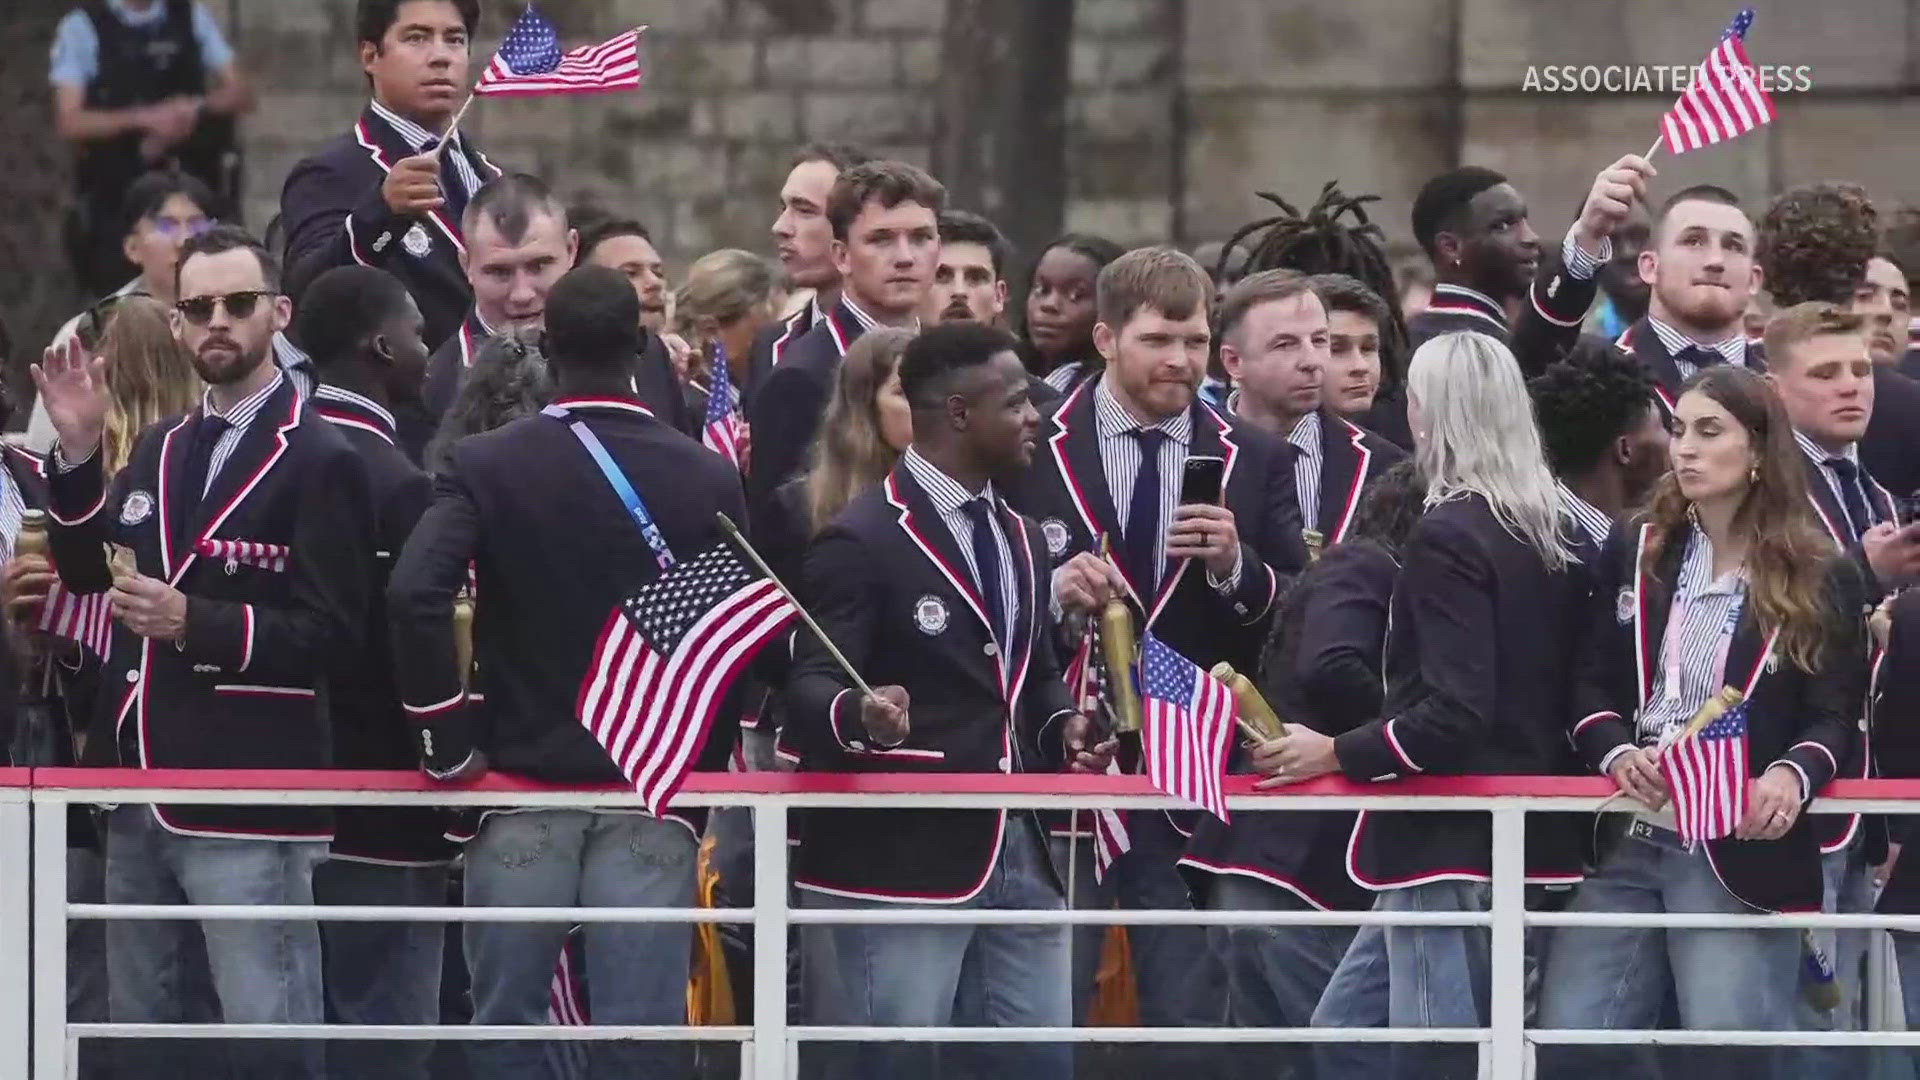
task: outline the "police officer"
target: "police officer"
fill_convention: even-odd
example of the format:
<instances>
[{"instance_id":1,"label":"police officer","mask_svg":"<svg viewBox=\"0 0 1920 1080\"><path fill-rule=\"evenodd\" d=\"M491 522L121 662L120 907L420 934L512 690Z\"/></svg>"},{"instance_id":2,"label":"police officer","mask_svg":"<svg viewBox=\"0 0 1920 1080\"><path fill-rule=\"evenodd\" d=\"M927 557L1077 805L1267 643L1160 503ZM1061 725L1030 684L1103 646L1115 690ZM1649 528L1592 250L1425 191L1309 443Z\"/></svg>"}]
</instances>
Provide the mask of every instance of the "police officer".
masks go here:
<instances>
[{"instance_id":1,"label":"police officer","mask_svg":"<svg viewBox=\"0 0 1920 1080\"><path fill-rule=\"evenodd\" d=\"M233 118L252 109L255 100L229 46L204 5L196 0L89 0L68 13L56 28L49 75L54 92L56 129L76 150L77 202L68 226L69 251L87 293L101 297L121 285L133 272L121 251L121 207L127 187L145 172L159 168L184 170L211 188L223 206L234 207L239 195L239 160Z\"/></svg>"}]
</instances>

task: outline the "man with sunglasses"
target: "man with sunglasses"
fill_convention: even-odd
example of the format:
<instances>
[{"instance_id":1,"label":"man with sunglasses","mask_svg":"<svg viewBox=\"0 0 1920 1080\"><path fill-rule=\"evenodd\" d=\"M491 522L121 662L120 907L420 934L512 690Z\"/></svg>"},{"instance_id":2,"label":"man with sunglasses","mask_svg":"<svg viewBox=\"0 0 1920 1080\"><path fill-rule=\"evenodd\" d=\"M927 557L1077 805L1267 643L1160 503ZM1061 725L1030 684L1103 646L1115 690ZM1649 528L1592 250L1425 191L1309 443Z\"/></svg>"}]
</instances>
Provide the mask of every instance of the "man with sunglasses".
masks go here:
<instances>
[{"instance_id":1,"label":"man with sunglasses","mask_svg":"<svg viewBox=\"0 0 1920 1080\"><path fill-rule=\"evenodd\" d=\"M325 674L343 646L364 634L374 543L367 473L341 433L315 410L272 357L272 340L291 315L274 258L238 227L219 226L185 243L178 268L175 331L208 389L200 409L142 431L126 466L108 482L98 452L110 405L104 361L69 347L33 370L58 438L49 478L53 559L65 585L79 594L107 593L116 625L86 755L91 764L143 768L315 769L332 761ZM119 903L311 905L314 868L326 857L334 822L326 808L128 805L108 812L107 899ZM226 1023L318 1023L323 1019L320 943L313 921L203 922L201 932ZM109 1012L115 1021L170 1022L185 1019L178 987L189 938L181 922L109 925ZM322 1075L321 1044L243 1039L227 1047L237 1077L316 1078ZM126 1047L128 1075L206 1075L213 1070L190 1047Z\"/></svg>"},{"instance_id":2,"label":"man with sunglasses","mask_svg":"<svg viewBox=\"0 0 1920 1080\"><path fill-rule=\"evenodd\" d=\"M125 230L122 252L139 271L137 276L66 323L55 336L51 347L61 351L76 335L89 352L97 347L116 304L127 296L144 295L171 306L176 300L176 269L183 244L215 227L215 198L205 184L187 173L154 171L140 178L127 191L124 207ZM272 341L276 361L293 375L303 394L311 394L313 379L310 360L282 334L276 333ZM56 435L43 403L35 402L25 434L26 446L42 456L51 450Z\"/></svg>"}]
</instances>

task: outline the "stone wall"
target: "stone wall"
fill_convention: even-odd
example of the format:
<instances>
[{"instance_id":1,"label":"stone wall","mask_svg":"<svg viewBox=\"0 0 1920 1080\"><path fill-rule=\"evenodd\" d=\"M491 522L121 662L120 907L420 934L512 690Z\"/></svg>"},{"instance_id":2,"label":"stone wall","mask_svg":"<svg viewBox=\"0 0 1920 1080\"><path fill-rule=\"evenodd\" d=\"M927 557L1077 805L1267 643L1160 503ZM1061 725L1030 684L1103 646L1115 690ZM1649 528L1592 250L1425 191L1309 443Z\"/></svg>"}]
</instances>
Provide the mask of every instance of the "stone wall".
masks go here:
<instances>
[{"instance_id":1,"label":"stone wall","mask_svg":"<svg viewBox=\"0 0 1920 1080\"><path fill-rule=\"evenodd\" d=\"M1532 199L1540 228L1555 229L1574 212L1593 172L1623 152L1644 151L1672 94L1545 94L1522 90L1529 64L1695 64L1732 10L1723 0L1603 0L1585 5L1542 0L1076 0L1070 55L1066 224L1129 242L1217 239L1259 210L1255 189L1309 201L1327 179L1385 196L1378 213L1394 239L1406 241L1410 198L1426 175L1465 160L1505 169ZM649 222L675 265L720 244L763 250L789 153L804 139L850 139L925 164L935 137L946 0L542 0L541 9L574 45L646 23L641 91L588 98L487 100L470 113L470 128L499 162L551 177L567 197L621 206ZM1710 178L1756 201L1791 183L1842 176L1866 182L1884 202L1918 202L1920 98L1913 96L1920 45L1920 0L1753 0L1758 16L1751 47L1757 62L1809 65L1814 91L1778 94L1781 118L1759 134L1677 159L1660 155L1661 189ZM350 25L354 0L210 0L262 91L262 109L246 125L248 222L261 227L276 209L280 179L297 159L350 122L365 97ZM72 0L13 0L0 66L0 135L8 136L7 216L0 220L0 311L19 342L40 342L74 305L56 244L62 151L47 131L44 63L53 20ZM520 7L518 0L488 0L476 56L486 56ZM15 344L15 371L30 348Z\"/></svg>"}]
</instances>

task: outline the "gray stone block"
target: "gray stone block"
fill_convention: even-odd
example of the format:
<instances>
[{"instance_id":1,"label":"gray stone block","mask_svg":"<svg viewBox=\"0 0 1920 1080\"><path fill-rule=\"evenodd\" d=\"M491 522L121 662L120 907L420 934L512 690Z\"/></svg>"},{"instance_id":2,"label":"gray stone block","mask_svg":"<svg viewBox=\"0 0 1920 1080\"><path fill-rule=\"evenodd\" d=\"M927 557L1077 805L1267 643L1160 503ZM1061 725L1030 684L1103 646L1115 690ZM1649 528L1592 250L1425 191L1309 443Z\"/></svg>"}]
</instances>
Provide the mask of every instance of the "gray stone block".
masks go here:
<instances>
[{"instance_id":1,"label":"gray stone block","mask_svg":"<svg viewBox=\"0 0 1920 1080\"><path fill-rule=\"evenodd\" d=\"M865 0L862 22L867 30L934 32L941 30L945 24L946 0Z\"/></svg>"},{"instance_id":2,"label":"gray stone block","mask_svg":"<svg viewBox=\"0 0 1920 1080\"><path fill-rule=\"evenodd\" d=\"M1771 126L1777 148L1778 173L1773 177L1775 191L1799 184L1827 180L1851 180L1865 185L1885 219L1896 205L1912 205L1920 201L1920 184L1914 179L1920 172L1920 149L1910 136L1920 122L1920 101L1911 98L1840 101L1823 101L1815 96L1783 103L1777 120Z\"/></svg>"},{"instance_id":3,"label":"gray stone block","mask_svg":"<svg viewBox=\"0 0 1920 1080\"><path fill-rule=\"evenodd\" d=\"M938 81L943 64L943 47L938 38L910 38L902 41L898 49L899 65L898 76L900 85L908 87L928 86Z\"/></svg>"},{"instance_id":4,"label":"gray stone block","mask_svg":"<svg viewBox=\"0 0 1920 1080\"><path fill-rule=\"evenodd\" d=\"M1131 247L1165 242L1170 234L1172 223L1172 207L1163 197L1144 199L1069 199L1066 209L1066 228L1071 231L1090 233L1108 238L1125 247Z\"/></svg>"},{"instance_id":5,"label":"gray stone block","mask_svg":"<svg viewBox=\"0 0 1920 1080\"><path fill-rule=\"evenodd\" d=\"M899 75L898 44L889 38L772 38L766 44L766 77L769 86L828 87L884 87L894 85Z\"/></svg>"},{"instance_id":6,"label":"gray stone block","mask_svg":"<svg viewBox=\"0 0 1920 1080\"><path fill-rule=\"evenodd\" d=\"M673 0L667 4L654 0L606 0L604 13L599 21L608 36L630 27L647 26L650 30L671 31L714 31L726 28L726 0ZM565 26L553 12L546 16L560 26Z\"/></svg>"},{"instance_id":7,"label":"gray stone block","mask_svg":"<svg viewBox=\"0 0 1920 1080\"><path fill-rule=\"evenodd\" d=\"M918 141L927 137L932 127L933 102L928 96L918 93L876 93L820 92L806 95L803 102L803 128L807 138L849 139L869 144L897 141Z\"/></svg>"},{"instance_id":8,"label":"gray stone block","mask_svg":"<svg viewBox=\"0 0 1920 1080\"><path fill-rule=\"evenodd\" d=\"M1442 86L1451 78L1450 10L1458 0L1277 0L1269 3L1200 2L1187 6L1185 65L1190 86L1199 91L1242 88L1328 90L1351 89L1407 89Z\"/></svg>"},{"instance_id":9,"label":"gray stone block","mask_svg":"<svg viewBox=\"0 0 1920 1080\"><path fill-rule=\"evenodd\" d=\"M694 37L661 37L653 39L643 47L643 84L650 88L683 88L701 90L747 87L755 84L758 73L757 43L752 40L717 40Z\"/></svg>"},{"instance_id":10,"label":"gray stone block","mask_svg":"<svg viewBox=\"0 0 1920 1080\"><path fill-rule=\"evenodd\" d=\"M718 119L716 133L731 138L774 139L795 139L799 133L799 116L794 95L788 92L756 91L724 95L716 100Z\"/></svg>"},{"instance_id":11,"label":"gray stone block","mask_svg":"<svg viewBox=\"0 0 1920 1080\"><path fill-rule=\"evenodd\" d=\"M1135 139L1170 135L1172 125L1172 96L1163 90L1086 91L1074 94L1069 102L1068 127L1070 133L1098 139Z\"/></svg>"},{"instance_id":12,"label":"gray stone block","mask_svg":"<svg viewBox=\"0 0 1920 1080\"><path fill-rule=\"evenodd\" d=\"M1164 31L1171 23L1171 10L1167 0L1077 0L1074 16L1076 34L1083 33L1110 35L1149 33ZM1208 0L1203 0L1199 6L1206 6Z\"/></svg>"},{"instance_id":13,"label":"gray stone block","mask_svg":"<svg viewBox=\"0 0 1920 1080\"><path fill-rule=\"evenodd\" d=\"M1193 138L1186 157L1186 240L1220 239L1257 216L1271 216L1271 206L1253 193L1265 189L1297 203L1312 203L1326 181L1337 180L1348 195L1379 194L1384 201L1368 207L1390 237L1408 238L1411 201L1422 182L1450 164L1445 103L1423 95L1384 96L1355 99L1285 95L1203 94L1192 100Z\"/></svg>"}]
</instances>

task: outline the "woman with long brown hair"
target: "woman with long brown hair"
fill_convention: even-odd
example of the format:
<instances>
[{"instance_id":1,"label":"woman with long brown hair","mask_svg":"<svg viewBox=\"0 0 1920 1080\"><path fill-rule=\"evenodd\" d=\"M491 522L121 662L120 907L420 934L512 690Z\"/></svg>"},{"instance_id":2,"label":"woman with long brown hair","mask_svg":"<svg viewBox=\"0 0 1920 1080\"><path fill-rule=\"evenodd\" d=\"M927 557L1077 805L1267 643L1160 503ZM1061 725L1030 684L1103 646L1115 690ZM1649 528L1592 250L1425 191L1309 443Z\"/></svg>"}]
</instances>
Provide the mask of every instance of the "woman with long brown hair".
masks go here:
<instances>
[{"instance_id":1,"label":"woman with long brown hair","mask_svg":"<svg viewBox=\"0 0 1920 1080\"><path fill-rule=\"evenodd\" d=\"M1659 483L1647 511L1614 533L1600 559L1590 632L1580 658L1572 736L1582 754L1636 804L1630 813L1603 815L1604 856L1574 898L1572 910L1719 913L1819 911L1822 898L1821 854L1803 810L1848 755L1863 705L1866 641L1861 609L1864 588L1854 564L1836 557L1808 511L1803 460L1785 410L1760 376L1743 369L1715 365L1691 380L1675 404L1671 473ZM1801 968L1800 934L1757 925L1739 929L1564 928L1556 932L1545 975L1539 1022L1547 1028L1644 1028L1656 1026L1670 971L1684 1028L1794 1030ZM1713 1075L1749 1075L1770 1062L1766 1050L1727 1047L1713 1052ZM1553 1075L1614 1075L1621 1063L1584 1046ZM1720 720L1710 719L1724 687L1742 695ZM1718 785L1705 761L1716 754L1732 762Z\"/></svg>"},{"instance_id":2,"label":"woman with long brown hair","mask_svg":"<svg viewBox=\"0 0 1920 1080\"><path fill-rule=\"evenodd\" d=\"M96 351L106 358L106 376L111 403L103 438L103 463L110 477L124 466L139 432L158 421L186 413L199 404L204 387L193 366L191 355L174 335L166 305L145 296L127 296L116 303Z\"/></svg>"}]
</instances>

